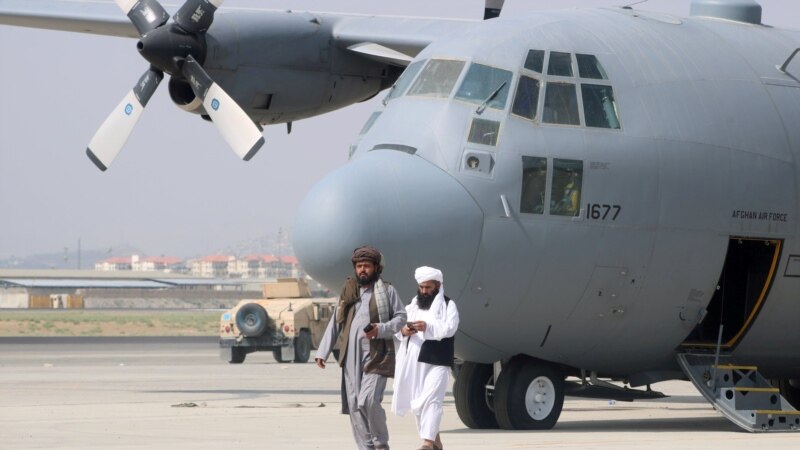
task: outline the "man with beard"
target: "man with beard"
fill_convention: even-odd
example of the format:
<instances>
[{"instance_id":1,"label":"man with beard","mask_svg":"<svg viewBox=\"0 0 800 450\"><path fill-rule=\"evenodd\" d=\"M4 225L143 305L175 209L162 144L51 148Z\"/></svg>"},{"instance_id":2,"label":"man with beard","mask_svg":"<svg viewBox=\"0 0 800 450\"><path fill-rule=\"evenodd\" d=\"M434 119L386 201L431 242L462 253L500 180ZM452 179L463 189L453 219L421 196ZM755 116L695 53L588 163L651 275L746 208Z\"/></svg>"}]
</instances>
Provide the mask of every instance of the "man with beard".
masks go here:
<instances>
[{"instance_id":1,"label":"man with beard","mask_svg":"<svg viewBox=\"0 0 800 450\"><path fill-rule=\"evenodd\" d=\"M356 278L348 277L342 290L338 304L324 334L315 357L317 366L324 369L329 355L333 350L338 350L338 361L342 369L342 414L349 414L354 437L360 450L389 450L385 410L381 406L387 378L394 375L395 357L394 336L406 322L406 313L394 287L383 281L380 276L382 269L382 256L375 247L365 246L355 249L352 258Z\"/></svg>"},{"instance_id":2,"label":"man with beard","mask_svg":"<svg viewBox=\"0 0 800 450\"><path fill-rule=\"evenodd\" d=\"M418 432L424 443L419 450L442 450L442 445L439 431L442 415L442 405L448 383L449 372L454 360L454 336L459 324L459 315L454 301L444 295L442 271L434 268L423 266L415 270L415 278L418 284L418 294L406 308L409 321L396 336L401 340L398 351L391 411L400 416L411 410L415 415Z\"/></svg>"}]
</instances>

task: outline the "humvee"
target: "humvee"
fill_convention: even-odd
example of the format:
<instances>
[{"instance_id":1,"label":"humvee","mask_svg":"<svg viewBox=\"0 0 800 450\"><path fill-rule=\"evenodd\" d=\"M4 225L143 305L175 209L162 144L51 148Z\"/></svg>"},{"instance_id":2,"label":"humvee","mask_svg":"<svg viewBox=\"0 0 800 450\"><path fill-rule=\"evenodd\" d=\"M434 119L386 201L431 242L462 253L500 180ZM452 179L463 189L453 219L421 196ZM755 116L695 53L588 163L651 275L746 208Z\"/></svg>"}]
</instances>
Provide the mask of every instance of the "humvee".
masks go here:
<instances>
[{"instance_id":1,"label":"humvee","mask_svg":"<svg viewBox=\"0 0 800 450\"><path fill-rule=\"evenodd\" d=\"M221 317L219 345L222 359L234 364L242 363L248 353L259 351L272 351L275 361L305 363L309 361L312 350L318 347L336 303L336 298L312 298L305 279L288 278L264 284L262 288L263 299L243 299L233 308L223 313Z\"/></svg>"}]
</instances>

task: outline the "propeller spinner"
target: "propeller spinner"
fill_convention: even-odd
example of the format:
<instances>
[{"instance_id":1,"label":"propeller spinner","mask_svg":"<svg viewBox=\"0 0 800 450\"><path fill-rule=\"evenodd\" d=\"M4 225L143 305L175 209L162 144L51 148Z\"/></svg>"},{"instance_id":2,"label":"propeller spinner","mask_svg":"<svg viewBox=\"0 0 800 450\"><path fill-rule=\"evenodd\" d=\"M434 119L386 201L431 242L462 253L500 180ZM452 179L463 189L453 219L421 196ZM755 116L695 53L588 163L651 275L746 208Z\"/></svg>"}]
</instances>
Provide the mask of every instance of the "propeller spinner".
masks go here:
<instances>
[{"instance_id":1,"label":"propeller spinner","mask_svg":"<svg viewBox=\"0 0 800 450\"><path fill-rule=\"evenodd\" d=\"M146 106L162 79L165 72L176 78L187 81L224 138L238 156L246 161L252 158L265 142L261 131L240 106L214 81L202 67L206 55L205 32L212 25L214 13L224 0L187 0L173 17L172 24L167 25L169 16L157 0L115 0L117 4L133 23L142 38L137 45L142 56L152 64L131 90L98 129L87 147L87 155L96 166L105 172L127 140Z\"/></svg>"}]
</instances>

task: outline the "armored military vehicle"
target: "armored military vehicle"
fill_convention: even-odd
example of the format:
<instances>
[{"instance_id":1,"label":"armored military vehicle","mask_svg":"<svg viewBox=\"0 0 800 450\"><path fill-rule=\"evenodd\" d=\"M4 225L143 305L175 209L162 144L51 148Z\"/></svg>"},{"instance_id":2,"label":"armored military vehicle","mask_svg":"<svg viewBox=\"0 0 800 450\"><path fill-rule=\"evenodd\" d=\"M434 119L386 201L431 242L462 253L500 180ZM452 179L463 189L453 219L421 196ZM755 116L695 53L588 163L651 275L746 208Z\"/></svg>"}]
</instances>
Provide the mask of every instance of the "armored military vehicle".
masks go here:
<instances>
[{"instance_id":1,"label":"armored military vehicle","mask_svg":"<svg viewBox=\"0 0 800 450\"><path fill-rule=\"evenodd\" d=\"M271 351L277 362L292 362L304 363L309 361L312 349L316 349L331 317L336 298L312 298L306 280L302 279L286 278L263 285L263 299L243 299L233 308L222 314L220 325L220 350L222 359L235 364L242 363L248 353L259 351Z\"/></svg>"}]
</instances>

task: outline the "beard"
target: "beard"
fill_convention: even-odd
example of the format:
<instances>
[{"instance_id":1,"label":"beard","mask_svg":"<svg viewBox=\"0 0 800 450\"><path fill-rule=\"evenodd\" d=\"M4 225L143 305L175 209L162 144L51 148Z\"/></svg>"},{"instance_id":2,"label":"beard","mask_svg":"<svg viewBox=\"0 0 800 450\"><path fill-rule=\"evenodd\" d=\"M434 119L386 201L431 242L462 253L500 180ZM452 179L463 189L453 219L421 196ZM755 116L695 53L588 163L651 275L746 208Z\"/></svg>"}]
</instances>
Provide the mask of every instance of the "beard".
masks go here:
<instances>
[{"instance_id":1,"label":"beard","mask_svg":"<svg viewBox=\"0 0 800 450\"><path fill-rule=\"evenodd\" d=\"M371 275L361 274L363 275L356 274L356 278L360 286L367 286L373 284L378 279L379 275L377 272L373 272Z\"/></svg>"},{"instance_id":2,"label":"beard","mask_svg":"<svg viewBox=\"0 0 800 450\"><path fill-rule=\"evenodd\" d=\"M428 294L424 294L418 290L417 295L417 306L422 310L427 310L431 307L432 303L436 296L440 292L438 288Z\"/></svg>"}]
</instances>

